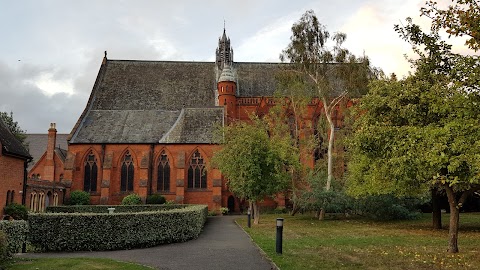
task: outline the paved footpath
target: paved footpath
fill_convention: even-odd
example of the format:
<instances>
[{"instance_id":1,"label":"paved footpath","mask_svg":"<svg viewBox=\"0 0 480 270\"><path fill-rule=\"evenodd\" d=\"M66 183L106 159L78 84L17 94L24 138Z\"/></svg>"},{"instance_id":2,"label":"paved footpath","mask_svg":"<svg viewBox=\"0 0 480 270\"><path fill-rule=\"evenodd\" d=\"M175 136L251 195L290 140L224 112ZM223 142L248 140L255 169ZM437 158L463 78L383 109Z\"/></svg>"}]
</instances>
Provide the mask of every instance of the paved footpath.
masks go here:
<instances>
[{"instance_id":1,"label":"paved footpath","mask_svg":"<svg viewBox=\"0 0 480 270\"><path fill-rule=\"evenodd\" d=\"M58 253L31 253L19 255L19 257L39 258L40 257L88 257L109 258L117 260L134 262L144 265L151 266L157 269L167 269L175 270L180 269L197 270L224 269L233 270L237 269L246 270L262 270L275 269L271 263L261 255L260 251L252 242L248 235L234 223L234 219L240 216L220 216L218 217L209 217L203 231L198 239L182 243L168 244L150 248L129 250L90 252Z\"/></svg>"}]
</instances>

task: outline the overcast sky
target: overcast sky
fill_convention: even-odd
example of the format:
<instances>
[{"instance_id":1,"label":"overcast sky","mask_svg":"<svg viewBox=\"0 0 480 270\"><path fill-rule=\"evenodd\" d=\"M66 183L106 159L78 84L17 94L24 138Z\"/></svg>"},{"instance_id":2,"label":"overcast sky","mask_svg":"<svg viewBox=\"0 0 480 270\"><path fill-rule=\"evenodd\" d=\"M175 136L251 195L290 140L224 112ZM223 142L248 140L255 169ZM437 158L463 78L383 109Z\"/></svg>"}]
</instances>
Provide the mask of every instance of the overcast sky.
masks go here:
<instances>
[{"instance_id":1,"label":"overcast sky","mask_svg":"<svg viewBox=\"0 0 480 270\"><path fill-rule=\"evenodd\" d=\"M410 46L400 39L392 26L405 21L408 16L421 23L418 14L424 0L244 0L238 1L196 0L132 0L128 1L86 0L80 1L48 0L0 0L0 111L13 111L15 120L29 133L46 133L50 122L56 122L58 131L62 133L69 133L83 110L90 94L105 51L110 59L213 61L218 39L222 33L224 22L234 50L234 61L268 62L278 62L280 52L288 45L292 25L307 9L313 9L321 22L331 32L341 31L347 34L346 47L357 54L365 53L371 58L373 65L381 68L388 74L394 72L401 77L409 72L409 64L403 56L410 53Z\"/></svg>"}]
</instances>

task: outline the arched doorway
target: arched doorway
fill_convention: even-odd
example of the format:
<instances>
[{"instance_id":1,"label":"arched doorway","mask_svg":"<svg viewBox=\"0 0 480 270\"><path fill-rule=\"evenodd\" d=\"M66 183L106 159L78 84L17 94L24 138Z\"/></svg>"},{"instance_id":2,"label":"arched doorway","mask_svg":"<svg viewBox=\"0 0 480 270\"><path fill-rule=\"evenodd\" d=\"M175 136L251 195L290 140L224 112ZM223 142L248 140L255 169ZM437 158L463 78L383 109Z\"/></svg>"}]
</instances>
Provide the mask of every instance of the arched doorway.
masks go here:
<instances>
[{"instance_id":1,"label":"arched doorway","mask_svg":"<svg viewBox=\"0 0 480 270\"><path fill-rule=\"evenodd\" d=\"M231 194L228 198L227 202L227 206L229 210L229 213L231 213L235 212L235 200L233 196Z\"/></svg>"}]
</instances>

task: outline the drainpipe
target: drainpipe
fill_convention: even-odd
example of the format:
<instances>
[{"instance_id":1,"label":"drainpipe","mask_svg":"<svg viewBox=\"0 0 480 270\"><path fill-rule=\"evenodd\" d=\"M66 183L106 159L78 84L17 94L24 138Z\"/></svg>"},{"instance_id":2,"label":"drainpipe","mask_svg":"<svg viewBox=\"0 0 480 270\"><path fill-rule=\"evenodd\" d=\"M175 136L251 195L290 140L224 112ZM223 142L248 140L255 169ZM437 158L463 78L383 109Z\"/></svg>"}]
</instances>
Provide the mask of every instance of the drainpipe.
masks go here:
<instances>
[{"instance_id":1,"label":"drainpipe","mask_svg":"<svg viewBox=\"0 0 480 270\"><path fill-rule=\"evenodd\" d=\"M28 162L32 159L28 159L24 161L24 176L23 180L22 195L22 205L26 206L25 205L26 201L27 183L27 172Z\"/></svg>"}]
</instances>

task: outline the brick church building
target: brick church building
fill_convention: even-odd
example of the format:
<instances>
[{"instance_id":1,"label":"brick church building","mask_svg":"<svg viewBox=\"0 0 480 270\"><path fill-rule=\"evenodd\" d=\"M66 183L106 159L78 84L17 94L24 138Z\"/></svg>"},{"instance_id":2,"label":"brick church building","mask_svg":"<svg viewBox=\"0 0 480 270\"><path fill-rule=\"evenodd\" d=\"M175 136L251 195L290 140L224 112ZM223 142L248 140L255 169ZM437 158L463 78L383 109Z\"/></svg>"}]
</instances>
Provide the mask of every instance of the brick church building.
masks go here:
<instances>
[{"instance_id":1,"label":"brick church building","mask_svg":"<svg viewBox=\"0 0 480 270\"><path fill-rule=\"evenodd\" d=\"M230 42L224 30L222 37L217 41L216 62L161 61L113 60L104 57L90 96L84 110L68 137L69 143L62 180L70 190L83 190L91 193L92 204L119 204L124 196L135 192L144 198L151 194L162 194L169 200L189 204L208 204L209 209L229 208L238 212L240 201L230 193L220 171L207 165L221 142L215 140L214 131L234 120L247 120L250 113L265 114L274 104L273 96L277 85L275 75L284 63L235 62ZM309 111L312 118L318 117L322 110L321 103L313 101L309 104ZM285 205L285 198L279 196L273 204L280 206Z\"/></svg>"}]
</instances>

